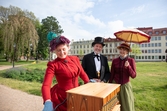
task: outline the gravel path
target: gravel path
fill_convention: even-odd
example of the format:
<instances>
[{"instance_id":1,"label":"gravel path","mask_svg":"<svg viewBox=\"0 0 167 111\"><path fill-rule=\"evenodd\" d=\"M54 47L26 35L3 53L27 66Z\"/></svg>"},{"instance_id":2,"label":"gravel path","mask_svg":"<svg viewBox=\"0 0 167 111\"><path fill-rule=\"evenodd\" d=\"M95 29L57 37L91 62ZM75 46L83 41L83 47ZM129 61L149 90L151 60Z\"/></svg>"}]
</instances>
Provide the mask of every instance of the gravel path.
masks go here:
<instances>
[{"instance_id":1,"label":"gravel path","mask_svg":"<svg viewBox=\"0 0 167 111\"><path fill-rule=\"evenodd\" d=\"M43 107L43 102L42 97L28 94L28 93L23 92L19 90L13 89L6 86L0 84L0 111L42 111ZM11 66L0 66L0 70L3 70L8 69L13 67ZM22 66L20 65L16 65L18 66L14 66L17 67Z\"/></svg>"},{"instance_id":2,"label":"gravel path","mask_svg":"<svg viewBox=\"0 0 167 111\"><path fill-rule=\"evenodd\" d=\"M42 97L28 94L24 92L18 90L12 89L3 85L0 85L0 111L42 111L43 107L43 103L41 102L43 102Z\"/></svg>"}]
</instances>

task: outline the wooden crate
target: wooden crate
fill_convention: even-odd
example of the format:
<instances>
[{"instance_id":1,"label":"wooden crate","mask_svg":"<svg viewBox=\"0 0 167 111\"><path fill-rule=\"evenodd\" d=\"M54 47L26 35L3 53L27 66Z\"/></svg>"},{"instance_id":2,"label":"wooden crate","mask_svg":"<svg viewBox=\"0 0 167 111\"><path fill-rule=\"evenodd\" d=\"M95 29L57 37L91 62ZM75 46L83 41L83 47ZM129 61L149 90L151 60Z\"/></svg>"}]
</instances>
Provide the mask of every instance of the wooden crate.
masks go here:
<instances>
[{"instance_id":1,"label":"wooden crate","mask_svg":"<svg viewBox=\"0 0 167 111\"><path fill-rule=\"evenodd\" d=\"M117 98L117 94L120 90L120 84L101 83L100 83L88 83L81 86L67 91L67 111L111 111L119 102Z\"/></svg>"}]
</instances>

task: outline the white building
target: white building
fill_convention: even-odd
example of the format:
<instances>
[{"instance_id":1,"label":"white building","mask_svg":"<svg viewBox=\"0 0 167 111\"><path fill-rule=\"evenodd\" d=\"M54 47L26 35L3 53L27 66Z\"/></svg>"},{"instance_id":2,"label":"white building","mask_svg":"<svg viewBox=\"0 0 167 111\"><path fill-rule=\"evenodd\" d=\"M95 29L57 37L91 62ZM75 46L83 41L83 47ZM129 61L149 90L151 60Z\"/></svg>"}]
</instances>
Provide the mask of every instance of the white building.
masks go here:
<instances>
[{"instance_id":1,"label":"white building","mask_svg":"<svg viewBox=\"0 0 167 111\"><path fill-rule=\"evenodd\" d=\"M167 49L167 28L163 28L153 29L152 27L149 27L145 28L136 28L150 35L151 37L151 39L149 43L146 43L136 44L139 45L139 51L140 49L142 53L140 55L134 56L133 53L131 54L130 55L135 58L136 61L165 61L167 58L166 52L165 52ZM79 57L81 60L84 55L92 52L92 42L95 40L85 40L87 41L82 40L80 41L72 41L71 46L70 53L71 55L75 55ZM118 57L119 55L117 48L117 46L119 46L122 41L120 41L114 38L105 38L105 42L104 43L106 44L103 49L102 54L106 56L109 59L107 60L111 60L114 58ZM132 43L131 46L133 50L133 43Z\"/></svg>"},{"instance_id":2,"label":"white building","mask_svg":"<svg viewBox=\"0 0 167 111\"><path fill-rule=\"evenodd\" d=\"M140 49L142 52L142 54L138 56L137 56L134 58L138 61L165 61L167 58L167 56L165 52L167 49L167 28L163 28L153 29L152 27L148 27L146 28L137 28L140 30L150 35L151 37L151 39L149 43L144 43L140 44Z\"/></svg>"}]
</instances>

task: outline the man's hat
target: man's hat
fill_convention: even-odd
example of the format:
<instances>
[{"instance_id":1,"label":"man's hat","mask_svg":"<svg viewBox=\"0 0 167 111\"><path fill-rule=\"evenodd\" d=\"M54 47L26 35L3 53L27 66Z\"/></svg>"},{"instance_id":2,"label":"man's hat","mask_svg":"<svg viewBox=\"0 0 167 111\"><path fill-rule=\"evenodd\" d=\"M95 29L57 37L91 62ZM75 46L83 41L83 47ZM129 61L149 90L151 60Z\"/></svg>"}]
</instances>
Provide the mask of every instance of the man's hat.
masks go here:
<instances>
[{"instance_id":1,"label":"man's hat","mask_svg":"<svg viewBox=\"0 0 167 111\"><path fill-rule=\"evenodd\" d=\"M93 47L95 44L102 44L102 46L105 46L104 42L104 38L100 37L95 37L94 42L92 44Z\"/></svg>"},{"instance_id":2,"label":"man's hat","mask_svg":"<svg viewBox=\"0 0 167 111\"><path fill-rule=\"evenodd\" d=\"M130 53L132 51L129 44L127 43L121 43L123 44L119 44L121 45L116 48L120 49L121 48L126 48Z\"/></svg>"}]
</instances>

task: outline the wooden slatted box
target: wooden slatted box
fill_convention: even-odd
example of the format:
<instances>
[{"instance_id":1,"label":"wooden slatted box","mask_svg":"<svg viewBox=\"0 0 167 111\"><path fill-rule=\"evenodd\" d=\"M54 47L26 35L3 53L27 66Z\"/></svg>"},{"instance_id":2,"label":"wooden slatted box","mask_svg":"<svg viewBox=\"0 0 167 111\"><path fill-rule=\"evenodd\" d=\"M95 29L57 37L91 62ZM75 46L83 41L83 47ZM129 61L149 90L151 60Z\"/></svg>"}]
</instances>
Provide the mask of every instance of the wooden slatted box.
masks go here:
<instances>
[{"instance_id":1,"label":"wooden slatted box","mask_svg":"<svg viewBox=\"0 0 167 111\"><path fill-rule=\"evenodd\" d=\"M73 89L67 91L67 111L111 111L119 102L117 98L117 94L120 90L120 84L101 83L100 83L88 83Z\"/></svg>"}]
</instances>

